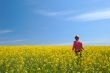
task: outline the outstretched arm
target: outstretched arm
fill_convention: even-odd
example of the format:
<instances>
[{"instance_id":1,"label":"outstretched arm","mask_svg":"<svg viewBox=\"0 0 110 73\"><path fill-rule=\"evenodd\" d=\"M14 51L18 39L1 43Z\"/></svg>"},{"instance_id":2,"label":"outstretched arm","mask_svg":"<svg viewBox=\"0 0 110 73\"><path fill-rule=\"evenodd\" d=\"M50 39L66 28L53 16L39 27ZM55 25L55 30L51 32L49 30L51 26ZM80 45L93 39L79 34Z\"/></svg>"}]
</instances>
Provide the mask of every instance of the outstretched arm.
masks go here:
<instances>
[{"instance_id":1,"label":"outstretched arm","mask_svg":"<svg viewBox=\"0 0 110 73\"><path fill-rule=\"evenodd\" d=\"M74 50L74 46L73 44L72 51Z\"/></svg>"},{"instance_id":2,"label":"outstretched arm","mask_svg":"<svg viewBox=\"0 0 110 73\"><path fill-rule=\"evenodd\" d=\"M74 42L73 44L72 50L73 52L75 48L74 47Z\"/></svg>"},{"instance_id":3,"label":"outstretched arm","mask_svg":"<svg viewBox=\"0 0 110 73\"><path fill-rule=\"evenodd\" d=\"M81 42L82 49L84 50L83 44Z\"/></svg>"},{"instance_id":4,"label":"outstretched arm","mask_svg":"<svg viewBox=\"0 0 110 73\"><path fill-rule=\"evenodd\" d=\"M82 48L84 51L83 45Z\"/></svg>"}]
</instances>

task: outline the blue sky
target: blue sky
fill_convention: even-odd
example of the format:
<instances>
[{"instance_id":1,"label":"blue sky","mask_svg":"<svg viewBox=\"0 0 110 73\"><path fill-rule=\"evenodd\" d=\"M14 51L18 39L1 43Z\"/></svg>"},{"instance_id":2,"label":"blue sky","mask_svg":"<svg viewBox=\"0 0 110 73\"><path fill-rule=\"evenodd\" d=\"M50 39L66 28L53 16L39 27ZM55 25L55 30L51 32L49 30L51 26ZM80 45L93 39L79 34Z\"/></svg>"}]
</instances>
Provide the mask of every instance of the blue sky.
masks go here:
<instances>
[{"instance_id":1,"label":"blue sky","mask_svg":"<svg viewBox=\"0 0 110 73\"><path fill-rule=\"evenodd\" d=\"M109 45L110 43L110 1L108 0L1 0L0 3L0 45L72 45L73 40L75 35L79 35L80 36L80 40L83 41L84 45Z\"/></svg>"}]
</instances>

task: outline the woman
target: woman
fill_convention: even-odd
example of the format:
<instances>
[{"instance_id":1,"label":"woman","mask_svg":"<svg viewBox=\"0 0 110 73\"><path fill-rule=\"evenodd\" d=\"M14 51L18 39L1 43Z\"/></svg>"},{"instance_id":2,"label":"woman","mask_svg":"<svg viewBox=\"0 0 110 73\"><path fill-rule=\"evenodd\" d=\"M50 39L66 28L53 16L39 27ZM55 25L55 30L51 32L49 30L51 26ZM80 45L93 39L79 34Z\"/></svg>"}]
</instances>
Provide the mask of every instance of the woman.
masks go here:
<instances>
[{"instance_id":1,"label":"woman","mask_svg":"<svg viewBox=\"0 0 110 73\"><path fill-rule=\"evenodd\" d=\"M82 55L82 50L84 50L83 46L81 41L79 41L79 36L76 35L75 38L75 42L74 40L72 50L75 51L75 52L77 56L79 52L81 57Z\"/></svg>"}]
</instances>

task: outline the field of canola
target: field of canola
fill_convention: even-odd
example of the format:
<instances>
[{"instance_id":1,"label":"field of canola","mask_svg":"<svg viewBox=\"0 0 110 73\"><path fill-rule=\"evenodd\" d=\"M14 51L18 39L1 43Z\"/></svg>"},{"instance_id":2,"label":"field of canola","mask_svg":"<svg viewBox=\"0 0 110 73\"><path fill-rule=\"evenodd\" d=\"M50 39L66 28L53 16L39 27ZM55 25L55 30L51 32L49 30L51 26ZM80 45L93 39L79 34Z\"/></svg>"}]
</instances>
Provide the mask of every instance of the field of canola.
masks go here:
<instances>
[{"instance_id":1,"label":"field of canola","mask_svg":"<svg viewBox=\"0 0 110 73\"><path fill-rule=\"evenodd\" d=\"M1 46L0 49L0 73L110 73L110 47L104 46L89 46L83 47L86 49L83 52L82 57L78 56L76 56L74 52L70 49L73 47L69 46Z\"/></svg>"}]
</instances>

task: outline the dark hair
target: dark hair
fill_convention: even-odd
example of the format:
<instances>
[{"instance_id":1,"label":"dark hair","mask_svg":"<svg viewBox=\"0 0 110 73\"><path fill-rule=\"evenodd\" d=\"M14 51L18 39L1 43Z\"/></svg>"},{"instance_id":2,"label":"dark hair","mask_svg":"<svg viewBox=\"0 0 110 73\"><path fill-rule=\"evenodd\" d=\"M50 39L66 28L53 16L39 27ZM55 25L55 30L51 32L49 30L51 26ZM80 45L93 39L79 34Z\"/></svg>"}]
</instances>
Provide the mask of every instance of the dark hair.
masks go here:
<instances>
[{"instance_id":1,"label":"dark hair","mask_svg":"<svg viewBox=\"0 0 110 73\"><path fill-rule=\"evenodd\" d=\"M79 40L79 36L76 35L75 38L75 40Z\"/></svg>"}]
</instances>

